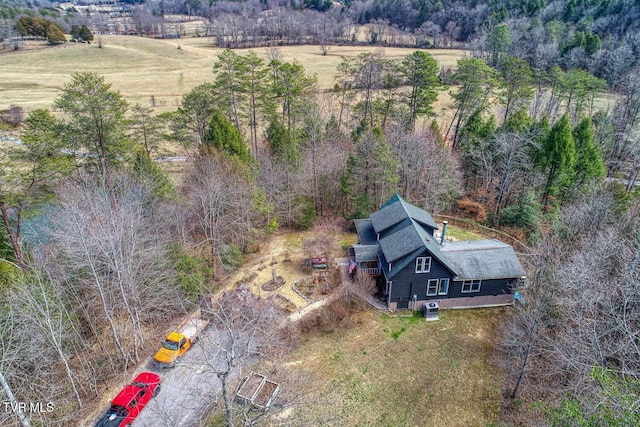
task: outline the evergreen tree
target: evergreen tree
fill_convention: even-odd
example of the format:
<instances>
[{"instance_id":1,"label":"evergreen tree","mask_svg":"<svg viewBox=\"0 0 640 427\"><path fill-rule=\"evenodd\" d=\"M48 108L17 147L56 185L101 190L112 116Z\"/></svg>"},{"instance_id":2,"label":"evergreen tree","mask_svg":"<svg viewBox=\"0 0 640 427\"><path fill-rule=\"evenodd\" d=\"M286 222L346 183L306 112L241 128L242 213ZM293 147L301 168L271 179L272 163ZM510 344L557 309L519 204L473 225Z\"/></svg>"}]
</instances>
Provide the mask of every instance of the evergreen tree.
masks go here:
<instances>
[{"instance_id":1,"label":"evergreen tree","mask_svg":"<svg viewBox=\"0 0 640 427\"><path fill-rule=\"evenodd\" d=\"M494 66L498 65L508 53L512 43L512 41L509 29L506 24L502 23L494 27L487 37L487 41L489 54L489 63Z\"/></svg>"},{"instance_id":2,"label":"evergreen tree","mask_svg":"<svg viewBox=\"0 0 640 427\"><path fill-rule=\"evenodd\" d=\"M270 124L267 130L267 138L271 151L272 155L278 162L295 167L299 165L300 159L300 153L297 141L292 137L288 131L277 119L273 119Z\"/></svg>"},{"instance_id":3,"label":"evergreen tree","mask_svg":"<svg viewBox=\"0 0 640 427\"><path fill-rule=\"evenodd\" d=\"M245 73L245 66L240 56L230 49L226 49L218 55L218 61L214 64L213 71L215 75L215 86L221 96L223 104L220 106L229 118L238 129L240 128L240 105L245 96L242 90L241 76Z\"/></svg>"},{"instance_id":4,"label":"evergreen tree","mask_svg":"<svg viewBox=\"0 0 640 427\"><path fill-rule=\"evenodd\" d=\"M64 146L59 136L59 125L56 119L46 110L34 110L26 119L23 133L21 137L23 142L22 146L0 152L0 217L4 234L9 238L16 262L21 268L26 269L25 257L22 251L22 219L27 215L31 214L50 199L53 187L58 183L60 178L66 176L72 172L74 168L72 157L64 152Z\"/></svg>"},{"instance_id":5,"label":"evergreen tree","mask_svg":"<svg viewBox=\"0 0 640 427\"><path fill-rule=\"evenodd\" d=\"M207 131L204 137L204 141L205 155L211 153L211 149L216 149L223 153L227 154L236 158L243 164L248 165L251 161L251 155L239 130L217 109L212 115Z\"/></svg>"},{"instance_id":6,"label":"evergreen tree","mask_svg":"<svg viewBox=\"0 0 640 427\"><path fill-rule=\"evenodd\" d=\"M544 207L548 205L550 196L556 196L560 189L564 188L572 182L575 173L574 169L576 160L576 152L575 143L570 124L567 114L565 114L554 125L551 129L548 136L543 142L541 149L538 154L538 163L542 169L546 172L547 176L544 186L542 201Z\"/></svg>"},{"instance_id":7,"label":"evergreen tree","mask_svg":"<svg viewBox=\"0 0 640 427\"><path fill-rule=\"evenodd\" d=\"M432 104L437 100L437 93L436 89L442 85L438 75L439 69L435 59L428 53L421 51L416 51L402 60L402 72L404 75L406 83L410 88L407 101L409 108L410 117L413 123L418 115L428 115L433 114Z\"/></svg>"},{"instance_id":8,"label":"evergreen tree","mask_svg":"<svg viewBox=\"0 0 640 427\"><path fill-rule=\"evenodd\" d=\"M251 144L254 156L256 156L258 151L258 130L261 118L267 116L272 116L274 108L272 97L267 83L269 70L265 65L265 61L261 58L252 50L245 56L241 57L240 61L242 65L243 71L241 75L241 90L246 96L246 108L243 108L243 115L247 118L250 131Z\"/></svg>"},{"instance_id":9,"label":"evergreen tree","mask_svg":"<svg viewBox=\"0 0 640 427\"><path fill-rule=\"evenodd\" d=\"M580 186L586 185L594 180L606 177L606 169L601 151L595 140L595 130L590 118L587 117L580 121L573 131L576 149L575 178L575 185Z\"/></svg>"},{"instance_id":10,"label":"evergreen tree","mask_svg":"<svg viewBox=\"0 0 640 427\"><path fill-rule=\"evenodd\" d=\"M67 40L65 36L59 27L54 24L52 24L47 27L46 34L47 39L49 43L54 44L61 44L66 42Z\"/></svg>"},{"instance_id":11,"label":"evergreen tree","mask_svg":"<svg viewBox=\"0 0 640 427\"><path fill-rule=\"evenodd\" d=\"M389 145L379 128L371 129L364 127L356 131L356 145L354 153L350 154L347 160L347 169L341 178L341 190L347 197L348 203L344 213L347 218L361 218L366 217L380 206L392 195L397 191L399 163L393 154Z\"/></svg>"},{"instance_id":12,"label":"evergreen tree","mask_svg":"<svg viewBox=\"0 0 640 427\"><path fill-rule=\"evenodd\" d=\"M286 124L287 130L291 133L295 128L295 124L299 111L304 99L308 96L315 90L317 82L317 78L306 75L303 65L295 61L291 63L282 62L278 60L273 60L270 64L272 72L272 79L271 84L273 93L277 101L280 105L282 114L282 122Z\"/></svg>"},{"instance_id":13,"label":"evergreen tree","mask_svg":"<svg viewBox=\"0 0 640 427\"><path fill-rule=\"evenodd\" d=\"M79 149L89 153L87 165L96 167L98 175L113 193L112 177L116 167L122 160L130 159L133 153L126 137L127 120L126 115L128 104L119 92L112 91L110 84L106 83L103 77L96 73L74 73L70 82L66 84L61 94L53 105L62 111L66 116L63 122L63 136L68 148ZM114 204L116 203L115 194L112 194Z\"/></svg>"},{"instance_id":14,"label":"evergreen tree","mask_svg":"<svg viewBox=\"0 0 640 427\"><path fill-rule=\"evenodd\" d=\"M505 107L504 120L507 120L511 114L525 107L532 97L534 93L534 82L533 71L526 61L511 56L501 62L500 67L501 78L500 85L502 90L500 94L501 102Z\"/></svg>"},{"instance_id":15,"label":"evergreen tree","mask_svg":"<svg viewBox=\"0 0 640 427\"><path fill-rule=\"evenodd\" d=\"M72 25L70 32L70 34L74 40L80 40L80 33L81 27L78 25Z\"/></svg>"},{"instance_id":16,"label":"evergreen tree","mask_svg":"<svg viewBox=\"0 0 640 427\"><path fill-rule=\"evenodd\" d=\"M133 170L139 182L149 189L151 194L155 197L162 199L167 198L175 194L175 189L172 183L158 164L154 162L148 153L142 147L135 152L133 164Z\"/></svg>"},{"instance_id":17,"label":"evergreen tree","mask_svg":"<svg viewBox=\"0 0 640 427\"><path fill-rule=\"evenodd\" d=\"M301 157L298 142L280 122L274 118L271 122L267 130L267 138L273 159L278 168L284 171L284 188L286 209L283 214L285 216L284 221L288 227L298 223L295 211L300 211L300 202L306 203L303 198L296 199L296 195L297 189L294 183L295 173L301 167Z\"/></svg>"},{"instance_id":18,"label":"evergreen tree","mask_svg":"<svg viewBox=\"0 0 640 427\"><path fill-rule=\"evenodd\" d=\"M459 141L460 132L463 126L472 115L483 112L487 107L492 94L498 82L496 71L490 67L483 61L477 58L467 58L458 61L458 69L452 78L460 84L458 90L453 94L454 102L453 107L455 110L454 116L447 132L447 136L453 126L454 131L452 147L455 151Z\"/></svg>"},{"instance_id":19,"label":"evergreen tree","mask_svg":"<svg viewBox=\"0 0 640 427\"><path fill-rule=\"evenodd\" d=\"M92 32L91 31L86 25L82 25L82 26L78 34L79 39L83 41L89 42L93 41L94 37Z\"/></svg>"},{"instance_id":20,"label":"evergreen tree","mask_svg":"<svg viewBox=\"0 0 640 427\"><path fill-rule=\"evenodd\" d=\"M204 143L204 138L212 116L215 110L214 106L220 104L218 91L213 84L204 83L193 88L188 94L183 97L181 105L178 109L177 114L172 117L172 138L181 142L187 149L194 145L199 146Z\"/></svg>"}]
</instances>

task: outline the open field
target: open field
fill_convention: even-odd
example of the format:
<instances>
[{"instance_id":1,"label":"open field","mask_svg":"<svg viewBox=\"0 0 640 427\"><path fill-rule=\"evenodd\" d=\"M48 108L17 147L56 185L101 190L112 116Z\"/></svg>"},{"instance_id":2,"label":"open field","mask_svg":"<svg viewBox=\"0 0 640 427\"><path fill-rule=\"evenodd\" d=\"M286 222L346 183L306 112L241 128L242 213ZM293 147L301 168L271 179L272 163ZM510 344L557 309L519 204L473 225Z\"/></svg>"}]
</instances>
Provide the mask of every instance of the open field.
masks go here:
<instances>
[{"instance_id":1,"label":"open field","mask_svg":"<svg viewBox=\"0 0 640 427\"><path fill-rule=\"evenodd\" d=\"M39 42L43 48L0 55L0 109L5 109L13 104L22 106L27 112L37 108L49 108L73 72L97 71L132 104L138 103L145 106L151 106L151 96L155 97L158 112L175 109L183 96L196 85L212 81L212 67L221 49L213 47L211 38L189 38L174 40L164 40L127 36L103 36L104 46L69 43L54 47L46 47L46 42ZM381 48L364 46L333 46L327 56L322 56L318 46L284 46L279 48L283 59L289 61L296 60L303 64L308 72L317 75L320 87L324 89L332 88L336 66L343 56L355 56L363 52L373 52ZM441 66L452 66L465 52L460 50L428 50ZM385 48L384 53L391 58L402 57L416 50L404 48ZM269 49L259 48L254 51L266 59Z\"/></svg>"},{"instance_id":2,"label":"open field","mask_svg":"<svg viewBox=\"0 0 640 427\"><path fill-rule=\"evenodd\" d=\"M331 333L317 333L309 338L284 362L288 369L302 371L304 376L310 379L309 392L300 403L286 410L271 421L271 425L291 425L390 426L484 426L498 422L500 407L500 371L491 363L496 344L496 326L506 314L508 309L458 310L441 312L441 321L427 322L418 316L392 316L371 310L356 314L356 318L351 327Z\"/></svg>"}]
</instances>

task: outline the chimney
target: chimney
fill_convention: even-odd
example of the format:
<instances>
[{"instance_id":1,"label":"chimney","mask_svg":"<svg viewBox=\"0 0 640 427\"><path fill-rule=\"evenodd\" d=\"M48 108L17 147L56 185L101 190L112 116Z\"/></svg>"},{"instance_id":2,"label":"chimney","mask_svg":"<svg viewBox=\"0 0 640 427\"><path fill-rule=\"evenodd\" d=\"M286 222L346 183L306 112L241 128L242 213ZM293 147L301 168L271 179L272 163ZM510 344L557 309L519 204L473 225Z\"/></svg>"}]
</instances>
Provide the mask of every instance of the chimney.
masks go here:
<instances>
[{"instance_id":1,"label":"chimney","mask_svg":"<svg viewBox=\"0 0 640 427\"><path fill-rule=\"evenodd\" d=\"M448 221L444 220L446 221L443 221L443 226L441 234L440 245L443 245L445 241L445 238Z\"/></svg>"}]
</instances>

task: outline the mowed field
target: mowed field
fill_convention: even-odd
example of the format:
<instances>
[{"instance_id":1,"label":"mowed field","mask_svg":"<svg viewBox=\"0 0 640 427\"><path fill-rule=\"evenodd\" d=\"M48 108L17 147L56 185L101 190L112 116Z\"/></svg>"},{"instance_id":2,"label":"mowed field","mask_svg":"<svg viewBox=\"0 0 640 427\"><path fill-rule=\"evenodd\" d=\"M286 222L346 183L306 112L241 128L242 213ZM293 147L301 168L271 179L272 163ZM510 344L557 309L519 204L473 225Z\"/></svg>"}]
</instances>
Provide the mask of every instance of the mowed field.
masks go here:
<instances>
[{"instance_id":1,"label":"mowed field","mask_svg":"<svg viewBox=\"0 0 640 427\"><path fill-rule=\"evenodd\" d=\"M103 36L103 46L69 43L54 47L47 47L45 42L33 49L0 55L0 110L15 105L22 106L27 112L39 108L50 108L66 82L70 80L72 73L90 71L99 73L133 105L151 106L151 98L155 98L157 112L172 110L178 106L182 96L199 84L213 81L212 67L222 49L214 47L210 38L188 38L176 40L160 40L128 36ZM320 89L332 88L337 66L343 56L356 56L361 53L380 51L381 47L355 46L332 46L327 56L322 56L318 46L284 46L279 48L284 61L296 60L303 64L308 73L317 75ZM427 50L442 66L451 67L465 54L460 50ZM383 48L383 53L390 58L402 58L416 49L404 48ZM255 48L256 54L268 58L268 48ZM247 50L236 50L240 54Z\"/></svg>"},{"instance_id":2,"label":"mowed field","mask_svg":"<svg viewBox=\"0 0 640 427\"><path fill-rule=\"evenodd\" d=\"M499 323L507 314L507 309L448 310L440 313L441 320L432 323L415 316L394 316L370 310L356 314L350 327L330 333L319 333L308 339L285 362L288 369L302 371L309 382L307 393L303 394L299 403L274 416L268 424L301 426L305 425L395 427L426 426L468 427L494 425L500 421L501 381L500 372L492 362L497 342L496 330Z\"/></svg>"}]
</instances>

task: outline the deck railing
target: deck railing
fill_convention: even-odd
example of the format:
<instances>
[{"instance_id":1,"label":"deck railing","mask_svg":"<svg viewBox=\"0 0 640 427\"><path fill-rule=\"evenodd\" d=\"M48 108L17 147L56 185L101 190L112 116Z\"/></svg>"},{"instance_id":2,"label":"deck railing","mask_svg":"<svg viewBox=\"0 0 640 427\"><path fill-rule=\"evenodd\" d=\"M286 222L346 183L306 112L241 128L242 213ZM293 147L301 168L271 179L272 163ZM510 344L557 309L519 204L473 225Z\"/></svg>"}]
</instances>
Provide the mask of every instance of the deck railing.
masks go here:
<instances>
[{"instance_id":1,"label":"deck railing","mask_svg":"<svg viewBox=\"0 0 640 427\"><path fill-rule=\"evenodd\" d=\"M376 266L376 268L359 268L358 271L364 274L367 274L372 276L379 275L379 270Z\"/></svg>"}]
</instances>

